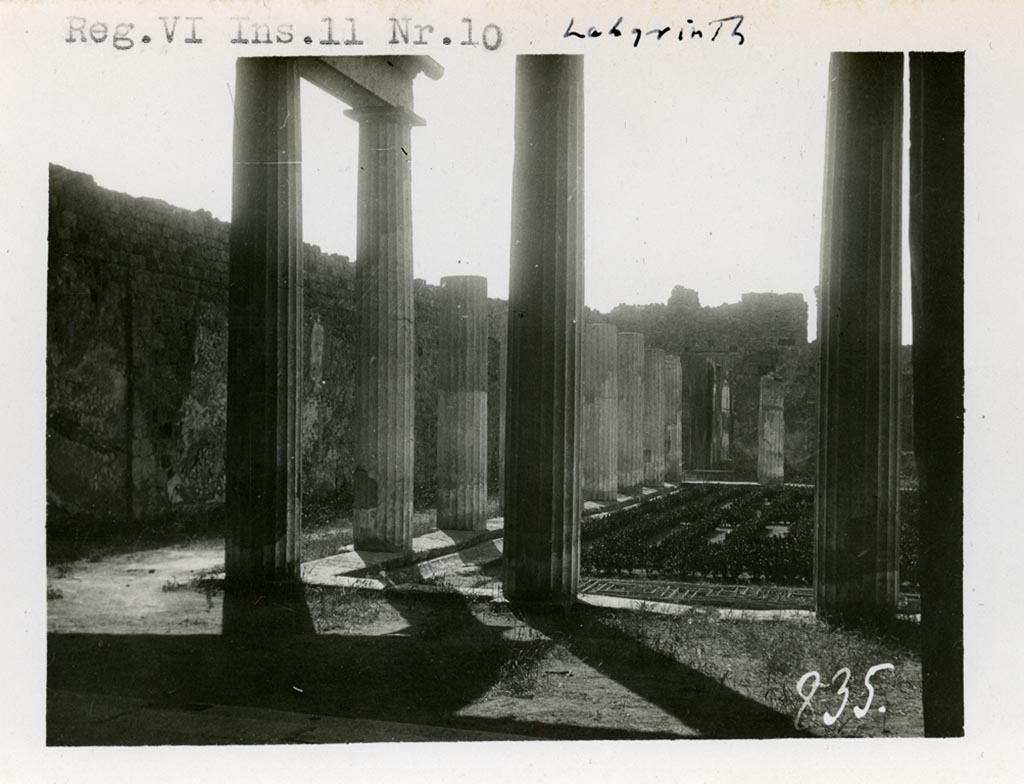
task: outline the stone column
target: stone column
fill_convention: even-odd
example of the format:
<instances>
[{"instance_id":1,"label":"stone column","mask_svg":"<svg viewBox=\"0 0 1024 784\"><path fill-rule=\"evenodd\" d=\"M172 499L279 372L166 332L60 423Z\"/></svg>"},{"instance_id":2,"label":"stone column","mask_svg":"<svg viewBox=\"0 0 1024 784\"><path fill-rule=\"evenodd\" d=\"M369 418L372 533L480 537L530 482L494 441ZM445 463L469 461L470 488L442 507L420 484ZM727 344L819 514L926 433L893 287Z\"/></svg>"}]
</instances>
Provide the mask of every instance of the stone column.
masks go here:
<instances>
[{"instance_id":1,"label":"stone column","mask_svg":"<svg viewBox=\"0 0 1024 784\"><path fill-rule=\"evenodd\" d=\"M644 334L626 332L617 334L617 393L618 397L617 418L618 485L621 491L628 494L636 494L640 492L643 482L643 377L645 348Z\"/></svg>"},{"instance_id":2,"label":"stone column","mask_svg":"<svg viewBox=\"0 0 1024 784\"><path fill-rule=\"evenodd\" d=\"M583 313L583 56L518 55L516 69L515 149L513 176L511 258L508 325L508 367L507 448L504 552L506 597L513 601L574 602L578 588L580 495L581 328Z\"/></svg>"},{"instance_id":3,"label":"stone column","mask_svg":"<svg viewBox=\"0 0 1024 784\"><path fill-rule=\"evenodd\" d=\"M721 387L719 416L720 416L720 438L721 444L720 451L721 461L726 462L731 460L732 417L731 398L731 387L727 380L723 380Z\"/></svg>"},{"instance_id":4,"label":"stone column","mask_svg":"<svg viewBox=\"0 0 1024 784\"><path fill-rule=\"evenodd\" d=\"M709 376L708 383L708 394L707 403L709 410L708 415L710 423L710 449L709 468L717 468L721 461L721 422L719 409L720 391L720 374L721 370L718 365L709 362L708 369Z\"/></svg>"},{"instance_id":5,"label":"stone column","mask_svg":"<svg viewBox=\"0 0 1024 784\"><path fill-rule=\"evenodd\" d=\"M498 436L498 497L500 509L504 515L505 501L506 444L507 379L507 340L503 337L499 351L499 391Z\"/></svg>"},{"instance_id":6,"label":"stone column","mask_svg":"<svg viewBox=\"0 0 1024 784\"><path fill-rule=\"evenodd\" d=\"M680 398L681 408L680 412L681 432L682 467L684 473L692 467L690 451L691 425L691 414L690 377L690 357L683 353L680 357L681 365L681 375Z\"/></svg>"},{"instance_id":7,"label":"stone column","mask_svg":"<svg viewBox=\"0 0 1024 784\"><path fill-rule=\"evenodd\" d=\"M899 584L897 554L899 349L900 345L900 257L903 55L899 53L833 53L830 66L821 275L818 468L816 487L816 554L815 585L818 616L830 620L855 622L894 615Z\"/></svg>"},{"instance_id":8,"label":"stone column","mask_svg":"<svg viewBox=\"0 0 1024 784\"><path fill-rule=\"evenodd\" d=\"M411 547L413 502L414 386L413 277L410 162L411 125L423 123L405 109L390 107L368 107L345 112L360 124L357 230L356 303L358 314L358 335L356 365L356 412L358 432L354 488L354 539L358 549L404 552Z\"/></svg>"},{"instance_id":9,"label":"stone column","mask_svg":"<svg viewBox=\"0 0 1024 784\"><path fill-rule=\"evenodd\" d=\"M675 355L667 355L664 359L665 413L665 479L670 482L679 482L682 478L682 419L681 400L682 368L680 358Z\"/></svg>"},{"instance_id":10,"label":"stone column","mask_svg":"<svg viewBox=\"0 0 1024 784\"><path fill-rule=\"evenodd\" d=\"M643 399L644 403L643 422L643 482L645 486L660 487L664 484L665 465L664 442L664 389L663 382L664 360L664 351L660 349L646 348L644 358Z\"/></svg>"},{"instance_id":11,"label":"stone column","mask_svg":"<svg viewBox=\"0 0 1024 784\"><path fill-rule=\"evenodd\" d=\"M591 324L586 329L584 345L583 384L583 497L590 500L613 501L617 499L618 474L617 425L618 394L617 387L617 330L613 324Z\"/></svg>"},{"instance_id":12,"label":"stone column","mask_svg":"<svg viewBox=\"0 0 1024 784\"><path fill-rule=\"evenodd\" d=\"M299 78L297 62L292 58L238 59L236 67L232 210L229 246L229 326L225 478L226 545L225 570L229 582L255 582L298 577L300 564L301 488L300 398L303 318L302 283L301 159L299 117Z\"/></svg>"},{"instance_id":13,"label":"stone column","mask_svg":"<svg viewBox=\"0 0 1024 784\"><path fill-rule=\"evenodd\" d=\"M910 53L910 239L913 321L913 382L914 444L919 483L920 523L920 561L923 704L925 734L933 738L964 735L963 619L963 554L964 204L964 53Z\"/></svg>"},{"instance_id":14,"label":"stone column","mask_svg":"<svg viewBox=\"0 0 1024 784\"><path fill-rule=\"evenodd\" d=\"M487 507L487 280L479 276L454 276L441 278L438 359L437 481L437 527L441 529L482 530L486 527Z\"/></svg>"},{"instance_id":15,"label":"stone column","mask_svg":"<svg viewBox=\"0 0 1024 784\"><path fill-rule=\"evenodd\" d=\"M760 380L758 423L758 445L757 472L758 482L762 484L782 483L784 479L784 448L785 438L784 397L785 387L783 383L770 375L763 375Z\"/></svg>"},{"instance_id":16,"label":"stone column","mask_svg":"<svg viewBox=\"0 0 1024 784\"><path fill-rule=\"evenodd\" d=\"M690 467L697 470L705 470L711 468L712 398L713 374L711 361L697 356L688 363L688 378L690 409L690 430L689 435Z\"/></svg>"}]
</instances>

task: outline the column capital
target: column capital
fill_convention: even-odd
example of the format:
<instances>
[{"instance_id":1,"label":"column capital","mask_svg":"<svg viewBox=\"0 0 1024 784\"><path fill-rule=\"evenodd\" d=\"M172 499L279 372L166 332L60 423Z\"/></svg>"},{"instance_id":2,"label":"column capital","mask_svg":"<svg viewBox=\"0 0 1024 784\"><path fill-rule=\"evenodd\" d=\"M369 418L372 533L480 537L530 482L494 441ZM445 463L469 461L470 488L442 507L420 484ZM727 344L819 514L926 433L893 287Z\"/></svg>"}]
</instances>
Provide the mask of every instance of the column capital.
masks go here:
<instances>
[{"instance_id":1,"label":"column capital","mask_svg":"<svg viewBox=\"0 0 1024 784\"><path fill-rule=\"evenodd\" d=\"M350 118L360 123L373 123L371 122L401 124L412 127L425 125L426 121L410 110L402 106L381 105L379 106L369 106L354 108L344 112L345 116Z\"/></svg>"}]
</instances>

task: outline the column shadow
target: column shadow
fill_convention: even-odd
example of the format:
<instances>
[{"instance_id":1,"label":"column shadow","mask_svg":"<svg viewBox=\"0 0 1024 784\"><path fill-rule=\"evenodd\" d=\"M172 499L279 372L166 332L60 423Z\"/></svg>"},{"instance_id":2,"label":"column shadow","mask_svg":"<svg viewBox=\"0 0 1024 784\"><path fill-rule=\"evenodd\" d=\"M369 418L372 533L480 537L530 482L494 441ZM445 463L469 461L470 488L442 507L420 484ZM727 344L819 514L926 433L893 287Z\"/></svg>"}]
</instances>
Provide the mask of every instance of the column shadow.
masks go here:
<instances>
[{"instance_id":1,"label":"column shadow","mask_svg":"<svg viewBox=\"0 0 1024 784\"><path fill-rule=\"evenodd\" d=\"M621 631L601 622L601 611L580 604L568 609L557 607L518 607L515 613L531 626L564 646L577 658L699 732L701 737L723 739L816 737L811 733L795 729L792 718L743 695L708 676L644 645Z\"/></svg>"},{"instance_id":2,"label":"column shadow","mask_svg":"<svg viewBox=\"0 0 1024 784\"><path fill-rule=\"evenodd\" d=\"M504 634L511 626L481 622L467 598L453 593L418 594L385 593L385 604L405 621L395 633L377 629L364 634L317 632L304 585L258 590L229 590L224 597L223 634L51 634L48 638L47 663L48 682L47 743L51 745L129 745L154 742L152 725L148 735L114 723L82 722L59 696L73 694L96 700L126 698L163 711L198 711L220 705L448 728L454 741L481 732L535 739L642 739L678 737L673 732L594 726L568 721L538 721L510 716L481 717L460 715L503 679L503 666L531 643ZM579 659L707 738L800 737L788 718L606 625L586 608L553 612L527 608L515 610L509 621L530 627L565 647ZM210 739L198 731L191 743L262 743L243 733Z\"/></svg>"}]
</instances>

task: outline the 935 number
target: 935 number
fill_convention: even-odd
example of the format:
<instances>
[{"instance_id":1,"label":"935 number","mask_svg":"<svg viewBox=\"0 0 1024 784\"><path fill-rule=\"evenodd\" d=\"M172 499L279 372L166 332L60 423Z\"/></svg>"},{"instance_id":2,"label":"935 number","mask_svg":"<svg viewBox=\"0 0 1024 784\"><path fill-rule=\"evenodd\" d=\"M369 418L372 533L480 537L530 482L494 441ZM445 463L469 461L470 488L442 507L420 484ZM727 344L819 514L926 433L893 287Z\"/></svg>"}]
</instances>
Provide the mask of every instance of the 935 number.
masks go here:
<instances>
[{"instance_id":1,"label":"935 number","mask_svg":"<svg viewBox=\"0 0 1024 784\"><path fill-rule=\"evenodd\" d=\"M811 703L822 681L818 671L813 670L804 674L796 683L796 691L803 700L794 720L794 727L798 729L805 710L811 707ZM826 710L821 718L825 726L833 726L846 708L849 698L848 683L852 673L849 668L843 667L834 674L830 682L833 686L839 678L843 679L836 692L843 699L835 715ZM894 670L895 666L891 663L873 665L865 674L864 684L868 694L864 706L854 706L853 711L856 718L863 719L868 713L875 694L871 678L882 670ZM804 691L808 681L812 681L809 692ZM884 705L876 709L883 714L886 709Z\"/></svg>"}]
</instances>

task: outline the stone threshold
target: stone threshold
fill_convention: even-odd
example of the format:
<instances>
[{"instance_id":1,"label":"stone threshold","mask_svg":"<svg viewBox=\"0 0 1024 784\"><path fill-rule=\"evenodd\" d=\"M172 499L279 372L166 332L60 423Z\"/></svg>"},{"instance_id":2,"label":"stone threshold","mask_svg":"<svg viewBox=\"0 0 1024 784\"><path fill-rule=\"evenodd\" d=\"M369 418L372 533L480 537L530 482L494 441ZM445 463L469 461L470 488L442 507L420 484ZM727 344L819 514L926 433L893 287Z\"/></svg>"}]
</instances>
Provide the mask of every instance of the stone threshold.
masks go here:
<instances>
[{"instance_id":1,"label":"stone threshold","mask_svg":"<svg viewBox=\"0 0 1024 784\"><path fill-rule=\"evenodd\" d=\"M503 516L486 521L486 529L477 531L435 530L414 538L410 552L389 552L358 550L351 545L347 546L338 554L302 564L301 574L303 583L318 585L348 585L350 581L370 578L367 582L376 582L372 578L383 573L401 569L462 550L502 536L504 524Z\"/></svg>"},{"instance_id":2,"label":"stone threshold","mask_svg":"<svg viewBox=\"0 0 1024 784\"><path fill-rule=\"evenodd\" d=\"M644 486L640 495L631 495L619 494L616 501L596 501L588 500L584 502L582 517L598 519L607 515L637 506L649 501L667 496L679 491L684 483L664 483L662 487Z\"/></svg>"}]
</instances>

